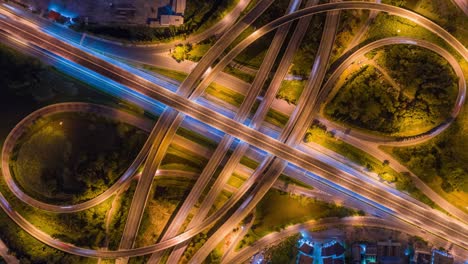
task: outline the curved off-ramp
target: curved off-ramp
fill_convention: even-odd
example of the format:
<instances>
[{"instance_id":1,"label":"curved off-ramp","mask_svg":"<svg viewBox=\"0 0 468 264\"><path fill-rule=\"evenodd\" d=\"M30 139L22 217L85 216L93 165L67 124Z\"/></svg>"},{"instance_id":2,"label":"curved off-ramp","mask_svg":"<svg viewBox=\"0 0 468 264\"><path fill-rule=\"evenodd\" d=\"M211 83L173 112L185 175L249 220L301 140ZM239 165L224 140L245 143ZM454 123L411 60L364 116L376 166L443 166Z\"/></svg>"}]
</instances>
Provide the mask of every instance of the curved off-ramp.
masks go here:
<instances>
[{"instance_id":1,"label":"curved off-ramp","mask_svg":"<svg viewBox=\"0 0 468 264\"><path fill-rule=\"evenodd\" d=\"M70 205L55 205L43 202L36 199L23 192L16 183L11 173L9 165L10 155L15 146L17 141L29 127L32 124L39 118L59 113L72 112L81 112L92 113L126 123L148 132L151 131L153 124L150 120L141 118L126 112L101 105L78 102L72 102L70 103L60 103L44 107L32 113L22 120L14 127L5 140L2 150L2 173L5 181L10 190L22 201L31 206L47 211L59 213L66 213L75 212L87 209L97 205L101 203L114 194L118 189L132 178L145 158L148 148L143 146L137 156L129 167L115 183L105 191L96 197L81 203ZM147 143L150 139L151 138L147 138Z\"/></svg>"},{"instance_id":2,"label":"curved off-ramp","mask_svg":"<svg viewBox=\"0 0 468 264\"><path fill-rule=\"evenodd\" d=\"M438 135L448 128L461 111L466 97L466 80L462 69L456 58L446 50L428 41L409 37L392 37L381 39L368 44L349 55L333 72L322 88L319 95L317 107L314 111L318 112L320 107L324 107L336 94L342 88L335 85L335 84L345 70L351 66L358 58L375 49L390 45L401 44L406 44L421 47L433 51L445 59L451 66L458 78L458 90L456 99L449 117L444 121L432 129L419 135L401 138L376 135L364 132L352 130L349 135L361 140L381 145L404 146L418 144L428 140ZM333 122L329 121L326 125L339 130L346 130L347 128Z\"/></svg>"}]
</instances>

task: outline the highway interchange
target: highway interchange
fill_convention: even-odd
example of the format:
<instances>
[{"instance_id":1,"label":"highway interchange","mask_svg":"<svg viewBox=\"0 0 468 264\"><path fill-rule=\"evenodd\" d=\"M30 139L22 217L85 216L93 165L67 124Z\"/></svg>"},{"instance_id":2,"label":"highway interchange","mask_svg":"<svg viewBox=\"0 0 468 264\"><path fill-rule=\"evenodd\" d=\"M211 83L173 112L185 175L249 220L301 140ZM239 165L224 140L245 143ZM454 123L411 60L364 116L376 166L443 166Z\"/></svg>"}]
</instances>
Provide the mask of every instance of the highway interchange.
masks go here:
<instances>
[{"instance_id":1,"label":"highway interchange","mask_svg":"<svg viewBox=\"0 0 468 264\"><path fill-rule=\"evenodd\" d=\"M208 168L199 186L204 186L228 148L234 137L243 141L239 153L243 153L249 144L264 150L272 155L258 167L269 167L265 174L260 170L256 172L221 210L203 221L203 216L184 233L177 235L177 230L171 232L168 239L144 248L131 249L134 235L130 235L127 244L117 251L105 251L85 249L65 244L50 237L36 229L15 213L2 198L2 206L17 223L31 234L46 243L73 254L98 257L125 257L142 255L179 245L209 226L226 212L247 192L258 176L260 182L245 201L217 232L225 234L249 213L273 184L288 162L308 170L327 180L335 182L338 186L362 195L361 201L371 204L370 200L385 207L384 211L407 223L418 226L431 233L445 238L460 248L462 256L466 255L468 236L466 232L467 216L455 209L448 211L459 219L457 220L433 211L391 193L379 193L375 183L370 182L318 160L309 154L295 148L302 138L311 120L310 116L316 103L315 98L321 86L321 80L325 74L331 45L324 45L312 70L309 87L304 91L313 95L302 97L292 117L298 117L297 125L292 120L278 140L257 131L255 116L249 126L243 125L241 121L246 118L246 110L252 102L243 104L234 121L230 118L211 110L195 101L206 87L226 65L253 41L277 27L286 27L291 19L298 19L305 15L332 10L327 17L327 29L337 25L338 10L361 8L384 11L406 17L429 29L447 41L466 59L468 58L466 48L443 29L426 19L407 10L379 4L356 2L345 2L308 7L283 17L258 30L234 48L197 84L197 82L223 51L248 24L244 24L224 41L219 44L205 56L175 93L145 80L138 76L76 47L44 33L32 34L23 29L28 26L24 21L1 19L2 29L40 47L98 72L169 106L162 115L150 136L141 155L149 152L147 160L152 166L145 166L148 190L160 161L167 147L183 117L179 112L192 117L226 133L225 142L221 141L218 154L214 154L213 167ZM224 235L212 236L195 256L192 262L200 263ZM139 206L138 213L129 214L136 220L130 220L138 223L149 191L142 191L140 198L133 199ZM265 77L257 77L247 98L256 98L255 90L262 86ZM269 103L276 93L277 89L271 87L262 102L266 106L258 109L268 109ZM252 22L268 5L269 1L260 1L252 15ZM329 43L335 34L334 30L324 30L323 43ZM285 74L285 69L276 71L273 86L282 80ZM192 198L186 201L187 205L185 210L190 210L200 194L194 193ZM133 169L129 169L129 173L113 187L111 194L122 183L131 176ZM287 70L289 63L285 60L279 65ZM82 206L69 211L83 210L90 207ZM182 222L189 211L180 211L185 217L180 217ZM459 96L458 106L464 101L464 96ZM277 41L280 46L284 40L279 36ZM408 43L403 39L392 43ZM68 210L65 208L52 208L51 210ZM295 33L301 29L299 21ZM268 73L269 69L265 66L264 72ZM167 142L164 144L155 144L155 142ZM301 107L310 107L307 111ZM460 91L467 89L459 87ZM287 51L283 58L287 58ZM173 119L180 121L173 123ZM149 147L154 144L158 147Z\"/></svg>"}]
</instances>

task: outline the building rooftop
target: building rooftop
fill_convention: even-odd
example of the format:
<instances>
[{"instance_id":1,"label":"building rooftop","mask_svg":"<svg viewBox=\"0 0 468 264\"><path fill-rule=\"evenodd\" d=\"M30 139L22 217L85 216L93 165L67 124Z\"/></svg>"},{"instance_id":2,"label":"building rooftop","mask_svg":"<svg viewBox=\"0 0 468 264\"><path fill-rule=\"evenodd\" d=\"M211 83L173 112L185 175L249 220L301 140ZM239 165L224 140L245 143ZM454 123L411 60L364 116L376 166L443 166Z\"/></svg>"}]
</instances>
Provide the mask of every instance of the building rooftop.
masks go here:
<instances>
[{"instance_id":1,"label":"building rooftop","mask_svg":"<svg viewBox=\"0 0 468 264\"><path fill-rule=\"evenodd\" d=\"M308 255L313 255L314 251L314 247L312 246L308 243L302 243L302 244L299 248L300 251Z\"/></svg>"},{"instance_id":2,"label":"building rooftop","mask_svg":"<svg viewBox=\"0 0 468 264\"><path fill-rule=\"evenodd\" d=\"M301 264L312 264L314 260L312 257L302 254L299 254L299 258L298 263Z\"/></svg>"},{"instance_id":3,"label":"building rooftop","mask_svg":"<svg viewBox=\"0 0 468 264\"><path fill-rule=\"evenodd\" d=\"M321 254L323 257L334 256L338 256L342 255L345 251L345 249L341 244L341 243L334 241L336 242L332 242L331 245L326 246L322 247L322 251Z\"/></svg>"}]
</instances>

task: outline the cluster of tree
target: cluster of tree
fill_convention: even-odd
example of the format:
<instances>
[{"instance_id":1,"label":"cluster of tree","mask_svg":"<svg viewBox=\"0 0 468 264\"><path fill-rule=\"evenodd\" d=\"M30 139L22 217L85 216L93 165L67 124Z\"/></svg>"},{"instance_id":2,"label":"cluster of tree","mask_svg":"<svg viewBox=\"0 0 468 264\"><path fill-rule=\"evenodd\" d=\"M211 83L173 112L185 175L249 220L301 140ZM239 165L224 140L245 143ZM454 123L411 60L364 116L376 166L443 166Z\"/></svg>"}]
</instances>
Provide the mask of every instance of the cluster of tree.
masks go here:
<instances>
[{"instance_id":1,"label":"cluster of tree","mask_svg":"<svg viewBox=\"0 0 468 264\"><path fill-rule=\"evenodd\" d=\"M389 134L403 132L411 126L407 124L416 123L423 126L433 126L449 116L451 108L456 96L456 77L446 61L437 55L421 48L403 45L395 45L385 49L383 54L378 62L389 70L390 75L398 82L399 87L393 87L385 81L380 73L374 67L365 67L356 73L347 81L342 89L326 108L326 113L333 118L344 121L356 126Z\"/></svg>"},{"instance_id":2,"label":"cluster of tree","mask_svg":"<svg viewBox=\"0 0 468 264\"><path fill-rule=\"evenodd\" d=\"M392 133L400 130L399 124L402 112L401 114L396 107L400 106L399 97L399 92L394 90L390 85L380 79L381 75L372 67L364 67L352 76L345 84L340 91L326 108L326 114L337 120L343 121L359 127L386 133ZM406 113L405 106L400 108Z\"/></svg>"},{"instance_id":3,"label":"cluster of tree","mask_svg":"<svg viewBox=\"0 0 468 264\"><path fill-rule=\"evenodd\" d=\"M410 100L414 97L422 101L429 106L427 110L431 111L433 115L439 115L448 110L455 96L457 77L448 62L437 54L419 47L410 45L393 45L388 47L384 48L384 53L377 62L389 70L390 75L403 87L405 94L409 94Z\"/></svg>"},{"instance_id":4,"label":"cluster of tree","mask_svg":"<svg viewBox=\"0 0 468 264\"><path fill-rule=\"evenodd\" d=\"M201 248L206 241L207 241L208 237L206 233L203 232L198 234L191 239L189 244L182 257L182 262L184 263L189 261L196 252L197 250Z\"/></svg>"},{"instance_id":5,"label":"cluster of tree","mask_svg":"<svg viewBox=\"0 0 468 264\"><path fill-rule=\"evenodd\" d=\"M269 263L273 264L277 264L296 263L296 256L298 255L298 251L297 244L300 237L299 235L294 235L287 238L278 244L267 249L264 254L265 260Z\"/></svg>"},{"instance_id":6,"label":"cluster of tree","mask_svg":"<svg viewBox=\"0 0 468 264\"><path fill-rule=\"evenodd\" d=\"M42 63L38 59L24 55L0 43L0 68L2 69L0 72L0 87L5 87L11 91L18 95L29 95L38 87L43 80L42 75L45 69Z\"/></svg>"},{"instance_id":7,"label":"cluster of tree","mask_svg":"<svg viewBox=\"0 0 468 264\"><path fill-rule=\"evenodd\" d=\"M13 222L1 210L0 215L0 238L5 242L12 253L19 259L21 263L29 264L30 263L62 263L66 264L85 263L95 263L95 260L89 258L85 258L69 254L66 253L45 245L28 234Z\"/></svg>"},{"instance_id":8,"label":"cluster of tree","mask_svg":"<svg viewBox=\"0 0 468 264\"><path fill-rule=\"evenodd\" d=\"M112 250L117 250L120 242L121 236L122 236L126 221L130 207L132 198L136 187L136 183L132 183L128 190L122 195L119 201L120 205L118 209L115 212L109 228L109 243L108 247Z\"/></svg>"},{"instance_id":9,"label":"cluster of tree","mask_svg":"<svg viewBox=\"0 0 468 264\"><path fill-rule=\"evenodd\" d=\"M459 191L468 192L468 155L466 155L466 134L459 137L455 134L463 134L463 130L456 121L450 129L438 137L425 144L419 145L412 147L394 148L393 153L399 157L415 174L426 182L433 182L438 175L442 180L441 187L445 192Z\"/></svg>"},{"instance_id":10,"label":"cluster of tree","mask_svg":"<svg viewBox=\"0 0 468 264\"><path fill-rule=\"evenodd\" d=\"M88 114L68 114L57 116L52 116L38 120L25 137L26 139L19 146L13 156L15 175L26 191L33 190L33 195L51 202L71 202L75 203L90 199L103 192L119 178L136 156L147 136L143 131L129 125ZM34 187L24 186L25 182L34 183ZM64 125L59 127L57 120L61 120Z\"/></svg>"},{"instance_id":11,"label":"cluster of tree","mask_svg":"<svg viewBox=\"0 0 468 264\"><path fill-rule=\"evenodd\" d=\"M106 125L101 123L96 130L88 131L82 133L81 137L88 138L96 138L96 144L102 144L101 150L94 147L81 144L73 147L79 154L77 155L78 159L71 159L69 164L72 169L72 173L82 188L74 196L75 202L80 201L87 200L103 192L118 179L131 163L143 144L147 136L144 132L134 127L121 123L113 122L108 120Z\"/></svg>"},{"instance_id":12,"label":"cluster of tree","mask_svg":"<svg viewBox=\"0 0 468 264\"><path fill-rule=\"evenodd\" d=\"M57 224L67 228L70 232L64 233L54 234L53 237L65 242L73 244L77 246L95 248L104 246L106 233L105 226L105 213L107 210L100 211L95 207L90 209L72 214L59 214L57 218Z\"/></svg>"},{"instance_id":13,"label":"cluster of tree","mask_svg":"<svg viewBox=\"0 0 468 264\"><path fill-rule=\"evenodd\" d=\"M292 66L290 69L290 73L293 75L300 76L304 78L308 78L310 74L312 67L320 42L322 34L325 16L322 14L312 16L312 21L309 25L308 31L303 40L298 50L294 55Z\"/></svg>"},{"instance_id":14,"label":"cluster of tree","mask_svg":"<svg viewBox=\"0 0 468 264\"><path fill-rule=\"evenodd\" d=\"M186 44L178 44L171 52L171 56L178 62L185 61L183 60L189 59L189 53L192 49L192 45L188 43Z\"/></svg>"},{"instance_id":15,"label":"cluster of tree","mask_svg":"<svg viewBox=\"0 0 468 264\"><path fill-rule=\"evenodd\" d=\"M346 49L353 39L353 38L359 29L361 25L364 20L368 15L369 11L365 10L347 10L343 12L341 12L340 18L340 23L337 32L338 32L335 38L335 43L332 52L331 59L332 63L337 57L341 55L344 50Z\"/></svg>"}]
</instances>

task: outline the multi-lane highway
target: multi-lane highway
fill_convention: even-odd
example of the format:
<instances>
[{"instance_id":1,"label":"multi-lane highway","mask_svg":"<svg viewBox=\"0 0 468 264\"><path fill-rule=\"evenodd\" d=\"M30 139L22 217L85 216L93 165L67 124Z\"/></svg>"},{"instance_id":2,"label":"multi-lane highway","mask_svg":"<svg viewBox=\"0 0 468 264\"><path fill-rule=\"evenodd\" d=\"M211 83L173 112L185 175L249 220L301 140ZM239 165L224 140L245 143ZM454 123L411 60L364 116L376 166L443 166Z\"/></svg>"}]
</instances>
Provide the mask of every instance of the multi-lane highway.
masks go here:
<instances>
[{"instance_id":1,"label":"multi-lane highway","mask_svg":"<svg viewBox=\"0 0 468 264\"><path fill-rule=\"evenodd\" d=\"M309 125L316 97L324 77L333 45L329 45L334 41L335 34L339 21L339 11L334 11L327 14L321 41L309 78L305 85L304 91L300 98L297 106L289 119L278 140L285 143L290 146L295 147L298 143L302 141L302 136ZM260 182L246 199L247 204L243 204L235 212L204 244L195 254L189 262L196 263L206 258L218 243L243 219L250 213L256 205L273 185L288 164L285 161L279 160L269 155L257 169L254 174L263 174ZM310 21L302 19L304 33ZM288 67L290 62L284 65ZM250 189L246 188L245 193ZM282 78L284 78L285 72Z\"/></svg>"},{"instance_id":2,"label":"multi-lane highway","mask_svg":"<svg viewBox=\"0 0 468 264\"><path fill-rule=\"evenodd\" d=\"M353 190L352 195L360 194L359 199L367 203L379 203L376 206L400 219L450 241L457 247L466 249L468 237L464 224L407 201L392 193L382 193L373 185L316 159L303 152L272 138L265 136L261 133L247 126L234 122L229 118L204 107L184 97L148 82L107 62L103 61L53 38L41 33L32 34L24 29L25 25L12 21L0 19L2 27L10 32L64 57L90 68L104 75L114 79L137 91L159 100L176 110L191 116L195 118L276 156L313 172L322 177L324 183L330 185L327 180L333 182L347 194L344 190ZM2 207L20 226L40 240L65 251L84 256L125 257L146 254L173 246L193 236L205 228L209 226L231 207L229 206L209 217L201 224L175 237L145 248L124 250L112 252L91 250L75 247L53 239L36 229L13 211L6 200L0 195ZM271 30L294 19L317 12L338 9L367 8L389 12L409 18L428 28L450 43L466 60L467 56L467 50L453 37L431 21L409 11L394 7L372 3L342 2L344 3L328 4L306 8L276 20L243 41L239 46L245 45ZM228 63L242 48L234 49L225 57ZM251 208L253 204L248 200L240 207ZM195 82L188 81L181 86L192 87ZM279 159L275 159L274 163L279 164L283 162ZM466 222L466 216L460 219ZM216 67L222 65L220 61ZM274 171L268 175L275 175Z\"/></svg>"},{"instance_id":3,"label":"multi-lane highway","mask_svg":"<svg viewBox=\"0 0 468 264\"><path fill-rule=\"evenodd\" d=\"M147 160L148 160L135 192L130 209L129 216L126 223L120 245L120 249L127 249L132 247L139 228L152 183L154 175L166 152L177 129L184 119L184 115L179 114L171 108L165 110L159 119L155 129L159 132L153 145L154 146L150 151ZM202 77L206 70L237 36L241 34L272 2L265 0L259 2L246 16L232 27L229 34L224 34L201 60L186 79L182 83L177 91L178 94L185 97L189 96L189 98L193 100L203 93L204 88L195 88L194 84ZM207 182L209 178L200 177L196 184L199 183ZM215 164L214 158L210 164Z\"/></svg>"},{"instance_id":4,"label":"multi-lane highway","mask_svg":"<svg viewBox=\"0 0 468 264\"><path fill-rule=\"evenodd\" d=\"M300 20L293 34L280 63L280 67L276 71L272 81L250 124L251 127L255 129L259 127L264 118L280 86L280 84L286 74L294 53L297 49L303 38L310 22L309 18ZM276 57L290 27L290 23L280 27L276 33L272 43L256 77L251 88L249 93L240 108L235 120L239 122L243 123L263 85ZM197 214L193 217L188 226L188 229L200 224L206 216L227 181L247 149L248 145L241 142L236 148L224 167L203 201ZM176 263L187 246L188 242L177 246L168 259L167 263ZM300 1L291 1L287 13L290 13L298 8ZM215 154L214 158L219 160L226 154L225 149L220 152ZM216 167L213 167L209 170L204 170L209 176L213 175ZM306 5L314 5L317 1L308 1ZM219 66L212 71L221 70ZM203 88L203 85L198 86Z\"/></svg>"}]
</instances>

